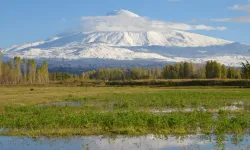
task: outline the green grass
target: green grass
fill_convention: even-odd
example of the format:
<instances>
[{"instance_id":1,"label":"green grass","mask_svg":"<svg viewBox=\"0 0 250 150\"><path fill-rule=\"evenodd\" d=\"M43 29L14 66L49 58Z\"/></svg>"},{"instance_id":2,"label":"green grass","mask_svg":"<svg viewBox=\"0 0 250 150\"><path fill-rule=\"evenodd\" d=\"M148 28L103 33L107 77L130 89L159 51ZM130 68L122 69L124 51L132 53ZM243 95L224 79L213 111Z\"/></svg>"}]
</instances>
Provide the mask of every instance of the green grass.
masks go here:
<instances>
[{"instance_id":1,"label":"green grass","mask_svg":"<svg viewBox=\"0 0 250 150\"><path fill-rule=\"evenodd\" d=\"M250 126L250 119L248 115L243 113L234 114L231 118L229 113L221 111L215 119L212 113L198 111L187 113L167 113L169 114L159 113L156 114L145 111L134 111L130 110L126 111L114 111L106 112L88 109L71 107L36 107L32 106L20 107L14 106L16 107L6 107L5 113L0 116L0 127L8 128L11 129L8 134L17 134L19 130L19 135L48 135L52 134L65 135L85 135L102 134L109 135L113 134L126 135L156 134L165 135L174 134L178 135L191 134L195 134L198 132L205 134L221 134L234 133L239 134L247 132ZM79 132L70 132L74 129Z\"/></svg>"},{"instance_id":2,"label":"green grass","mask_svg":"<svg viewBox=\"0 0 250 150\"><path fill-rule=\"evenodd\" d=\"M104 94L111 93L130 93L147 92L151 92L165 90L163 89L152 88L146 87L142 88L140 87L136 87L132 88L128 87L90 87L62 86L48 86L50 87L44 86L4 86L0 87L0 112L4 111L4 107L8 105L13 105L24 106L35 105L43 103L47 103L59 101L63 101L71 95L77 97L96 96L100 96ZM33 87L34 91L30 91Z\"/></svg>"},{"instance_id":3,"label":"green grass","mask_svg":"<svg viewBox=\"0 0 250 150\"><path fill-rule=\"evenodd\" d=\"M41 135L50 136L55 135L59 136L70 135L100 135L120 134L125 135L160 134L166 135L173 134L183 135L188 134L202 133L207 134L248 133L250 126L249 108L250 96L250 89L222 87L174 87L168 88L134 87L57 87L27 86L23 87L17 86L12 87L0 87L0 111L3 111L0 115L0 128L9 128L8 133L2 132L0 134L15 135L26 135L37 136ZM155 113L150 112L149 110L156 109L162 110L170 108L178 108L178 109L203 107L211 110L220 108L224 106L230 106L234 102L240 101L244 102L243 106L244 110L236 111L221 111L215 116L215 112L211 111L206 112L198 111L189 112ZM58 101L71 101L84 102L83 106L77 107L65 106L67 107L55 106L37 106L37 104L55 102ZM32 87L35 91L29 91Z\"/></svg>"},{"instance_id":4,"label":"green grass","mask_svg":"<svg viewBox=\"0 0 250 150\"><path fill-rule=\"evenodd\" d=\"M189 108L187 107L197 108L202 107L210 109L215 108L219 108L225 106L230 106L236 102L245 102L245 104L250 104L250 89L167 89L159 91L148 91L136 93L110 93L94 96L78 96L70 95L64 100L71 101L94 102L98 103L102 102L109 105L114 104L115 109L116 108L159 108L157 109L164 108Z\"/></svg>"},{"instance_id":5,"label":"green grass","mask_svg":"<svg viewBox=\"0 0 250 150\"><path fill-rule=\"evenodd\" d=\"M58 86L60 87L52 86L48 87L44 86L9 86L7 87L0 87L0 112L4 111L4 106L11 105L26 106L35 105L43 103L47 103L66 100L71 101L94 101L122 102L126 103L128 102L135 106L145 107L148 105L152 105L152 107L166 107L164 106L179 107L186 106L190 104L193 106L206 105L206 107L209 107L227 105L234 101L250 101L250 89L237 88L221 87L181 87L155 88L147 87L86 87L64 86L66 87ZM32 87L35 91L29 91Z\"/></svg>"}]
</instances>

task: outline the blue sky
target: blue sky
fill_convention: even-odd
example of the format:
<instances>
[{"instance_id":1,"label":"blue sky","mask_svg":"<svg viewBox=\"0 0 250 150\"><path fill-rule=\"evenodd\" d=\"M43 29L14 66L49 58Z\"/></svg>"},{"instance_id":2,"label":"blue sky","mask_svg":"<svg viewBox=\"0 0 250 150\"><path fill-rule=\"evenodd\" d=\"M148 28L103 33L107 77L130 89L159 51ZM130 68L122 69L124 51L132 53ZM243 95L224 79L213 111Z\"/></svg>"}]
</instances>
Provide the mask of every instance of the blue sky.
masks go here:
<instances>
[{"instance_id":1,"label":"blue sky","mask_svg":"<svg viewBox=\"0 0 250 150\"><path fill-rule=\"evenodd\" d=\"M45 39L78 26L81 22L80 18L84 16L102 16L113 10L122 9L126 9L142 16L155 20L170 22L182 23L190 25L202 25L216 28L213 30L195 30L187 31L205 35L239 42L250 43L250 0L211 0L207 1L203 0L42 0L38 1L32 0L0 0L0 47L4 48L11 45L31 42ZM217 30L217 27L223 27L223 30Z\"/></svg>"}]
</instances>

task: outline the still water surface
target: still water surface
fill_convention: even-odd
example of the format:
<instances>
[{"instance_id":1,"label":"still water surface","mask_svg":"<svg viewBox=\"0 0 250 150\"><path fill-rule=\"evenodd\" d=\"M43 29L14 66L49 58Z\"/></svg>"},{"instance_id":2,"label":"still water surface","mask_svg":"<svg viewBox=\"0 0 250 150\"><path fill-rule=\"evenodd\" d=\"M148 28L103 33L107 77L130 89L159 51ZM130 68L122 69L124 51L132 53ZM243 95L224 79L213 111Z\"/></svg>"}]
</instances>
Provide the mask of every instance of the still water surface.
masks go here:
<instances>
[{"instance_id":1,"label":"still water surface","mask_svg":"<svg viewBox=\"0 0 250 150\"><path fill-rule=\"evenodd\" d=\"M36 138L22 137L0 136L0 150L201 150L220 149L224 149L222 148L233 150L250 149L250 136L240 137L229 135L224 139L222 143L218 143L218 139L214 136L196 135L181 137L174 137L172 136L167 138L163 137L156 137L152 135L147 135L149 136L129 137L118 136L116 137L94 136L76 137L51 138L43 137Z\"/></svg>"}]
</instances>

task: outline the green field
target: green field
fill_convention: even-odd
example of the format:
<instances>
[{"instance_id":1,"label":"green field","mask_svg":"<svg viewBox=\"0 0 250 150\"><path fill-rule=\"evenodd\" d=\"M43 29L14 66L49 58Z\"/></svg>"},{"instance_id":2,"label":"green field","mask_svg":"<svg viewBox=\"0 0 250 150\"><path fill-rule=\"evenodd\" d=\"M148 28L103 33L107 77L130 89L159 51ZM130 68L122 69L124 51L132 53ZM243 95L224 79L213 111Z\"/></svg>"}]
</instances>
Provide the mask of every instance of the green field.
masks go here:
<instances>
[{"instance_id":1,"label":"green field","mask_svg":"<svg viewBox=\"0 0 250 150\"><path fill-rule=\"evenodd\" d=\"M42 86L9 86L0 88L1 93L0 98L0 109L2 113L0 116L0 128L8 128L9 132L3 132L0 134L15 135L22 135L37 136L41 135L52 136L79 135L106 135L115 134L132 135L151 134L149 133L166 135L173 134L193 134L197 133L212 134L220 134L235 133L239 134L248 132L250 125L250 89L244 88L222 87L148 87L144 86L136 87L100 87L52 86L48 87ZM58 105L48 105L55 102L81 103L81 105L74 106L68 105L64 106Z\"/></svg>"}]
</instances>

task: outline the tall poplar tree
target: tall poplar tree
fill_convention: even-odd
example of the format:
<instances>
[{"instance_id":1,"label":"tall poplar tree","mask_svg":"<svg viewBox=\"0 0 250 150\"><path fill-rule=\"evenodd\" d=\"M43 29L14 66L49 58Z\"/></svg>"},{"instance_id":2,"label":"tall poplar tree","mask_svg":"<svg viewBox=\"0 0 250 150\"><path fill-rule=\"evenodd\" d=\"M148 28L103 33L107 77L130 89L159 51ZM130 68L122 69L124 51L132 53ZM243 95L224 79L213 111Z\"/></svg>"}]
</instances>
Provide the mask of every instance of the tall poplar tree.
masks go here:
<instances>
[{"instance_id":1,"label":"tall poplar tree","mask_svg":"<svg viewBox=\"0 0 250 150\"><path fill-rule=\"evenodd\" d=\"M22 78L21 65L21 61L20 57L14 57L15 69L14 73L15 75L15 81L16 83L20 83L20 82Z\"/></svg>"},{"instance_id":2,"label":"tall poplar tree","mask_svg":"<svg viewBox=\"0 0 250 150\"><path fill-rule=\"evenodd\" d=\"M27 63L26 59L23 58L22 60L23 70L23 79L24 83L27 82Z\"/></svg>"},{"instance_id":3,"label":"tall poplar tree","mask_svg":"<svg viewBox=\"0 0 250 150\"><path fill-rule=\"evenodd\" d=\"M227 77L227 69L225 65L222 65L221 68L221 78L226 79Z\"/></svg>"},{"instance_id":4,"label":"tall poplar tree","mask_svg":"<svg viewBox=\"0 0 250 150\"><path fill-rule=\"evenodd\" d=\"M245 79L250 79L250 64L247 60L246 63L242 63L242 69L241 70L243 74Z\"/></svg>"},{"instance_id":5,"label":"tall poplar tree","mask_svg":"<svg viewBox=\"0 0 250 150\"><path fill-rule=\"evenodd\" d=\"M7 76L8 80L8 83L11 84L15 83L14 78L15 77L14 70L14 66L12 61L11 59L8 63L8 72Z\"/></svg>"},{"instance_id":6,"label":"tall poplar tree","mask_svg":"<svg viewBox=\"0 0 250 150\"><path fill-rule=\"evenodd\" d=\"M28 62L29 71L28 75L29 77L29 81L31 84L35 83L36 79L36 63L34 59L29 59Z\"/></svg>"}]
</instances>

